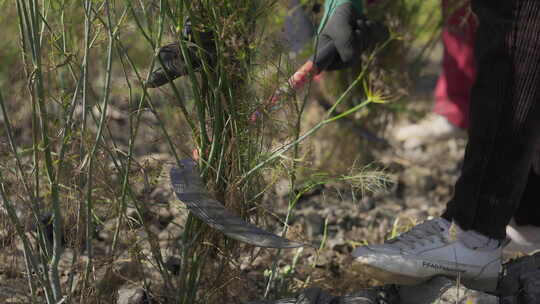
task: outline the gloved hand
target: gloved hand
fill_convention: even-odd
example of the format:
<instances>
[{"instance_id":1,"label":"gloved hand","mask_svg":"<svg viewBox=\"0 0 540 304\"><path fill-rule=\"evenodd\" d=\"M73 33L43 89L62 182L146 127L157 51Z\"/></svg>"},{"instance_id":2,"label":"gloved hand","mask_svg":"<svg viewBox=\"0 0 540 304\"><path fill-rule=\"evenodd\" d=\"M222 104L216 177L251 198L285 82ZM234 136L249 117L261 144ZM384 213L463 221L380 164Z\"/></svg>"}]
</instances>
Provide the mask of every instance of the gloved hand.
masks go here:
<instances>
[{"instance_id":1,"label":"gloved hand","mask_svg":"<svg viewBox=\"0 0 540 304\"><path fill-rule=\"evenodd\" d=\"M158 56L163 65L162 68L160 63L156 62L157 67L150 75L150 77L146 85L151 88L159 87L179 77L186 75L188 72L178 41L164 46L160 48ZM186 42L186 54L189 58L193 69L198 70L201 66L201 61L198 55L197 50L198 46L196 45L193 37L194 33L190 22L187 20L182 33L182 37ZM209 55L211 61L214 54L214 48L212 34L205 32L199 32L198 34L202 44L201 48Z\"/></svg>"},{"instance_id":2,"label":"gloved hand","mask_svg":"<svg viewBox=\"0 0 540 304\"><path fill-rule=\"evenodd\" d=\"M173 80L179 77L187 74L186 66L181 53L178 43L171 43L160 48L158 56L164 66L162 68L160 62L156 62L157 68L151 73L146 85L151 88L159 87L165 84L170 80Z\"/></svg>"},{"instance_id":3,"label":"gloved hand","mask_svg":"<svg viewBox=\"0 0 540 304\"><path fill-rule=\"evenodd\" d=\"M389 36L388 29L381 23L367 19L362 13L362 9L360 4L360 0L326 0L325 5L325 14L319 28L319 39L315 59L325 57L322 51L328 44L333 43L338 54L332 61L322 64L326 70L335 70L345 68L350 66L359 60L361 53L378 43L386 40Z\"/></svg>"}]
</instances>

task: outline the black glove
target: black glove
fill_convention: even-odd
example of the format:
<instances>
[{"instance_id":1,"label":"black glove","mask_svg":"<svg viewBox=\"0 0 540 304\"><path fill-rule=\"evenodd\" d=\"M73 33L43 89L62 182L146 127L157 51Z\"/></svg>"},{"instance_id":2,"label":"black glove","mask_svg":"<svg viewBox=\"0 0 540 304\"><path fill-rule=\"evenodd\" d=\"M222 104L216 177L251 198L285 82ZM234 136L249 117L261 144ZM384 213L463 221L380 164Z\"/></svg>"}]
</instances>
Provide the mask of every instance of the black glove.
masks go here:
<instances>
[{"instance_id":1,"label":"black glove","mask_svg":"<svg viewBox=\"0 0 540 304\"><path fill-rule=\"evenodd\" d=\"M327 22L320 34L315 62L320 58L324 61L324 55L322 51L328 44L333 43L338 54L331 62L327 62L325 67L318 64L319 68L330 70L342 69L350 66L359 60L362 52L380 42L387 40L389 36L389 30L381 23L367 19L364 15L360 14L354 5L350 1L340 5L331 12Z\"/></svg>"},{"instance_id":2,"label":"black glove","mask_svg":"<svg viewBox=\"0 0 540 304\"><path fill-rule=\"evenodd\" d=\"M160 48L158 56L162 63L164 67L160 67L161 63L157 62L155 63L159 67L151 73L146 85L151 88L159 87L165 84L170 80L173 80L177 78L186 74L186 70L185 63L182 57L180 49L178 43L171 43Z\"/></svg>"},{"instance_id":3,"label":"black glove","mask_svg":"<svg viewBox=\"0 0 540 304\"><path fill-rule=\"evenodd\" d=\"M155 63L158 67L152 72L146 85L151 88L159 87L179 77L186 75L188 71L178 43L176 42L164 46L160 48L158 56L164 66L162 68L159 62ZM192 27L189 21L185 24L182 37L186 42L186 55L189 56L190 62L194 70L198 70L201 66L201 61L198 55L198 47L194 40ZM202 46L201 47L211 60L215 53L212 35L211 33L203 32L199 32L199 37L202 42Z\"/></svg>"}]
</instances>

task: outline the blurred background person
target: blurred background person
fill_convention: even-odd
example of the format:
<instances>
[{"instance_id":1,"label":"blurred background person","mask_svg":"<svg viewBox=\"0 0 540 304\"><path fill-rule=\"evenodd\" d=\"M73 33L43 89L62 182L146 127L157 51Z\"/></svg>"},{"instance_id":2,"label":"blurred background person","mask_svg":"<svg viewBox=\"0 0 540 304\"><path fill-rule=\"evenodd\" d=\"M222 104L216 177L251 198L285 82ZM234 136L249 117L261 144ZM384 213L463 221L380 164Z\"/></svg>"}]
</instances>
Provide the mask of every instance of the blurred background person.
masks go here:
<instances>
[{"instance_id":1,"label":"blurred background person","mask_svg":"<svg viewBox=\"0 0 540 304\"><path fill-rule=\"evenodd\" d=\"M405 143L405 147L414 147L426 141L448 138L454 136L469 127L469 114L470 92L476 76L476 70L474 56L475 39L478 22L470 7L470 1L442 0L443 17L445 21L441 36L443 48L442 67L434 92L434 105L431 113L417 123L405 126L396 130L394 134L395 139Z\"/></svg>"}]
</instances>

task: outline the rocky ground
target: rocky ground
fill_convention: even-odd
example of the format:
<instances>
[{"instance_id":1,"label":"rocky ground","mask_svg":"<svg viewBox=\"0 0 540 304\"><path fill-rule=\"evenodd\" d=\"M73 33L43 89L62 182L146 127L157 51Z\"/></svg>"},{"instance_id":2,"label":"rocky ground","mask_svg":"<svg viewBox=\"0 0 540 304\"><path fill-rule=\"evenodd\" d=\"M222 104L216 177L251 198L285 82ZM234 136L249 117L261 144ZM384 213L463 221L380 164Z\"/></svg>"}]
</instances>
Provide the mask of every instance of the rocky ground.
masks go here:
<instances>
[{"instance_id":1,"label":"rocky ground","mask_svg":"<svg viewBox=\"0 0 540 304\"><path fill-rule=\"evenodd\" d=\"M281 282L286 285L287 292L298 293L308 286L317 286L334 295L342 295L378 284L364 275L350 271L350 253L354 247L366 243L381 242L423 220L440 215L452 193L454 183L458 175L466 140L464 136L456 136L446 140L426 142L415 147L403 147L400 143L390 142L390 146L366 145L377 168L383 167L392 181L386 188L362 196L346 185L332 183L319 186L305 193L297 204L287 237L317 245L324 243L322 249L292 250L279 254L274 250L262 251L257 259L240 262L242 287L238 292L238 303L258 300L264 290L268 272L278 256L277 267ZM149 204L143 207L129 206L127 212L131 230L127 238L119 242L118 257L114 262L107 259L110 254L116 223L114 219L99 224L95 236L95 274L104 303L133 304L152 303L150 294L142 288L160 280L160 276L152 262L149 241L158 242L166 271L173 276L181 276L181 245L178 241L182 234L187 212L171 191L168 179L168 155L154 153L138 161L161 171L158 183L142 183L138 191ZM5 230L0 233L0 303L29 303L21 244L13 238L13 231ZM479 304L497 303L494 297L471 291L446 280L437 280L423 286L402 289L402 304L455 303ZM86 261L86 254L67 246L60 266L62 283L78 288ZM290 190L287 180L277 180L262 206L273 211L277 218L285 218ZM418 112L428 112L431 105L430 95L437 72L436 63L423 77L411 98L418 99L410 105ZM323 156L328 147L340 148L345 138L359 136L352 133L343 138L330 133L321 132L312 142L314 154L320 153L319 160L333 157L341 158L349 147L334 155ZM410 122L409 115L401 115L381 136L387 137L400 125ZM138 219L140 214L148 227L143 230ZM309 111L321 111L317 104L312 104ZM32 235L32 227L27 227L28 234ZM44 225L51 224L44 218ZM78 261L71 266L73 260Z\"/></svg>"},{"instance_id":2,"label":"rocky ground","mask_svg":"<svg viewBox=\"0 0 540 304\"><path fill-rule=\"evenodd\" d=\"M299 266L297 273L299 278L313 275L314 269L321 288L333 295L355 294L363 287L381 284L350 271L348 256L353 248L366 242L377 243L409 228L414 224L441 214L447 201L451 198L454 184L459 174L466 143L466 132L457 132L453 137L440 140L430 140L412 145L400 143L391 140L393 132L401 126L415 122L410 115L399 115L382 135L389 140L389 146L381 147L374 142L369 150L377 164L385 167L393 182L390 186L383 190L368 194L360 198L354 196L348 188L341 186L333 186L320 187L308 193L299 203L293 221L310 240L321 240L327 236L326 247L316 259L316 268ZM456 303L479 304L498 303L498 299L493 296L467 289L454 282L439 278L420 286L400 288L400 303L407 304ZM421 113L428 113L432 105L431 95L438 71L438 66L434 64L426 68L426 74L419 80L411 97L418 101L411 103L409 109ZM287 191L280 193L279 188L287 189L286 182L282 181L283 185L277 184L276 191L282 205L286 207ZM309 256L305 258L313 260L314 256ZM358 303L376 303L359 301ZM320 303L315 301L304 303Z\"/></svg>"}]
</instances>

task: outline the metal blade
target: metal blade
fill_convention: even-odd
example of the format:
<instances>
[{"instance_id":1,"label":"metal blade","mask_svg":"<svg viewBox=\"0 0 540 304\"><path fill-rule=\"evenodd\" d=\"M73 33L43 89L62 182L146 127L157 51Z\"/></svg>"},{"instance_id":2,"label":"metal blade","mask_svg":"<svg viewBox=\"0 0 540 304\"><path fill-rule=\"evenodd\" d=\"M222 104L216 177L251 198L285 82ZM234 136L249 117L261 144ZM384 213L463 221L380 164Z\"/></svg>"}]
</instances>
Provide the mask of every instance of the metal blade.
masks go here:
<instances>
[{"instance_id":1,"label":"metal blade","mask_svg":"<svg viewBox=\"0 0 540 304\"><path fill-rule=\"evenodd\" d=\"M210 198L208 193L196 167L196 163L190 159L184 159L180 161L183 168L173 167L170 171L170 177L172 185L178 199L184 203L190 211L198 218L213 228L223 232L227 237L259 247L274 248L295 248L305 246L303 244L286 239L274 234L261 229L254 225L246 222L241 218L225 208L221 203L214 199Z\"/></svg>"}]
</instances>

